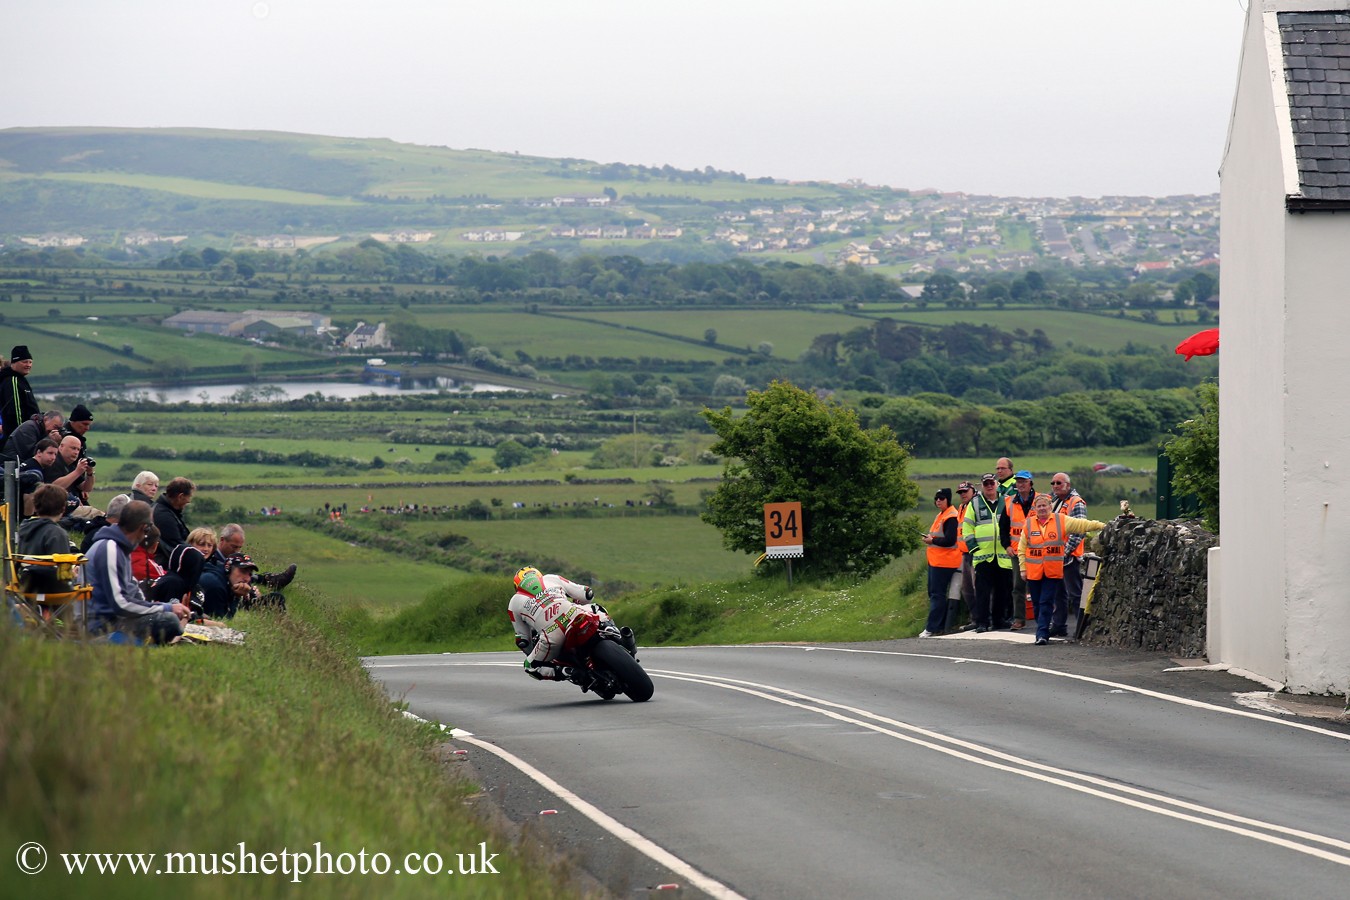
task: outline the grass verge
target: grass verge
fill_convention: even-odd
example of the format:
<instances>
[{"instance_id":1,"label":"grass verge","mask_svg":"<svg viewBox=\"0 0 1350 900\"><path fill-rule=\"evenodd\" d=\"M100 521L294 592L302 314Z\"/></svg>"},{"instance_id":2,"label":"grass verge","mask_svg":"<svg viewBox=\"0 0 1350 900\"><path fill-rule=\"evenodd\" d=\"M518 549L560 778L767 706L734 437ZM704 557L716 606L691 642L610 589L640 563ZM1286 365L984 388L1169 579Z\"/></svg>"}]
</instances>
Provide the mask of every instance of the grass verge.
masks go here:
<instances>
[{"instance_id":1,"label":"grass verge","mask_svg":"<svg viewBox=\"0 0 1350 900\"><path fill-rule=\"evenodd\" d=\"M640 645L678 645L780 641L857 641L912 637L921 630L927 613L925 557L920 552L896 561L868 581L809 584L798 581L789 589L780 563L771 574L734 581L691 583L613 597L598 597L618 623L635 628ZM511 586L506 576L482 576L429 592L421 602L379 619L360 607L347 610L341 623L363 654L508 650L513 648L506 608Z\"/></svg>"},{"instance_id":2,"label":"grass verge","mask_svg":"<svg viewBox=\"0 0 1350 900\"><path fill-rule=\"evenodd\" d=\"M0 630L0 772L0 846L10 855L28 840L43 844L50 862L40 875L22 875L12 862L0 867L0 897L290 897L296 887L282 874L189 876L67 874L60 853L158 853L151 868L166 865L164 853L225 854L243 843L255 854L313 849L317 841L332 855L386 852L398 868L405 854L435 852L451 863L485 843L500 874L445 880L445 876L307 875L304 892L321 897L424 896L514 897L558 894L545 861L474 820L464 804L474 787L447 775L436 754L439 732L406 719L367 678L329 609L296 595L290 615L241 614L236 624L249 632L246 646L149 649L33 639L6 624Z\"/></svg>"}]
</instances>

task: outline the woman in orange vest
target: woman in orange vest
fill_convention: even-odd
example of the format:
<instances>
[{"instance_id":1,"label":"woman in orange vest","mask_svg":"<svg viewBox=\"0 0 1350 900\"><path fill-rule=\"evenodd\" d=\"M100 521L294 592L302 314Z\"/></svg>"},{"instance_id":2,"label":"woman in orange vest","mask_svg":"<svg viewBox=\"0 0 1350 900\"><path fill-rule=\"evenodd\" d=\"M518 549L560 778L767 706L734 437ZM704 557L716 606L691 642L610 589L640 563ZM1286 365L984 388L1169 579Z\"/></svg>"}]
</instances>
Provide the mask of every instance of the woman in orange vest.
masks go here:
<instances>
[{"instance_id":1,"label":"woman in orange vest","mask_svg":"<svg viewBox=\"0 0 1350 900\"><path fill-rule=\"evenodd\" d=\"M1083 534L1100 530L1105 527L1105 523L1093 520L1073 518L1051 511L1051 497L1040 493L1033 502L1033 515L1026 519L1018 549L1018 554L1025 580L1030 590L1037 623L1036 645L1048 645L1052 617L1057 606L1063 606L1067 600L1064 585L1065 538L1070 534Z\"/></svg>"},{"instance_id":2,"label":"woman in orange vest","mask_svg":"<svg viewBox=\"0 0 1350 900\"><path fill-rule=\"evenodd\" d=\"M941 633L946 622L948 605L947 593L952 578L960 573L962 561L962 553L958 546L958 514L951 502L952 494L951 489L943 487L936 492L934 502L937 508L937 513L928 533L922 537L927 549L929 609L926 627L919 637L930 637Z\"/></svg>"}]
</instances>

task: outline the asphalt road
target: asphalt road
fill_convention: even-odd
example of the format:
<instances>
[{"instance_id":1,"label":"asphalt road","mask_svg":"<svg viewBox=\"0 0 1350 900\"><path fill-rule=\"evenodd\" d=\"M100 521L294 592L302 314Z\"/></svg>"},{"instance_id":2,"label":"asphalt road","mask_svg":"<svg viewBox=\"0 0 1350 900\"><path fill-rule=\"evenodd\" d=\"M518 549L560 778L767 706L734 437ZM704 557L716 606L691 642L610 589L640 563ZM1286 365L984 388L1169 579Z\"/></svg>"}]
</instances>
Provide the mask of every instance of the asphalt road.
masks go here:
<instances>
[{"instance_id":1,"label":"asphalt road","mask_svg":"<svg viewBox=\"0 0 1350 900\"><path fill-rule=\"evenodd\" d=\"M1166 672L1167 658L1058 644L1047 647L962 640L912 641L855 645L643 649L639 656L657 685L651 702L598 701L569 684L534 683L521 673L519 653L386 657L369 660L370 672L417 715L473 734L458 742L495 806L525 828L525 839L552 842L620 897L673 881L686 897L700 893L686 872L653 863L491 752L487 745L508 752L711 879L701 887L715 895L767 898L870 897L1345 897L1350 879L1350 727L1258 713L1236 704L1233 695L1259 686L1221 672Z\"/></svg>"}]
</instances>

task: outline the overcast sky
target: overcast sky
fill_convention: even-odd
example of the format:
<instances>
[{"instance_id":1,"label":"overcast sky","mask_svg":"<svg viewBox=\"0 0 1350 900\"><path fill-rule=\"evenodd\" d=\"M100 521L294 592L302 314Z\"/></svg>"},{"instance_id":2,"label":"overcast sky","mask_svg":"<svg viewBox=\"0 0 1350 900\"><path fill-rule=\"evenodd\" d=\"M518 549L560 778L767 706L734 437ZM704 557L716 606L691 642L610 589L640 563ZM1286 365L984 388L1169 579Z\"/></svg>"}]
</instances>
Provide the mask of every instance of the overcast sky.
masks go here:
<instances>
[{"instance_id":1,"label":"overcast sky","mask_svg":"<svg viewBox=\"0 0 1350 900\"><path fill-rule=\"evenodd\" d=\"M901 187L1029 196L1208 193L1219 190L1217 171L1231 111L1246 0L451 0L0 0L0 127L51 125L190 126L306 132L686 168L709 166L757 177L864 181Z\"/></svg>"}]
</instances>

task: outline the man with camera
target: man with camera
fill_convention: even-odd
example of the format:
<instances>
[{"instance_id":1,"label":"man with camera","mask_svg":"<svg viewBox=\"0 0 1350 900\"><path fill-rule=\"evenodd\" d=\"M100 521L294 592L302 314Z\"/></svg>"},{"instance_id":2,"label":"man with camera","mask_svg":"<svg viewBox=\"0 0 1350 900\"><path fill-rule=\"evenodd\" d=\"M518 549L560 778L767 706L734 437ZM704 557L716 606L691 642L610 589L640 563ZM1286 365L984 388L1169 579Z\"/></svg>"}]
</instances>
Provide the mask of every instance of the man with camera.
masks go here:
<instances>
[{"instance_id":1,"label":"man with camera","mask_svg":"<svg viewBox=\"0 0 1350 900\"><path fill-rule=\"evenodd\" d=\"M87 498L94 485L94 461L82 455L82 446L77 436L67 435L60 440L57 449L57 458L44 470L49 483L58 484L66 489L70 497L71 514L79 518L90 518L95 513L81 514L80 507L88 508Z\"/></svg>"}]
</instances>

